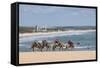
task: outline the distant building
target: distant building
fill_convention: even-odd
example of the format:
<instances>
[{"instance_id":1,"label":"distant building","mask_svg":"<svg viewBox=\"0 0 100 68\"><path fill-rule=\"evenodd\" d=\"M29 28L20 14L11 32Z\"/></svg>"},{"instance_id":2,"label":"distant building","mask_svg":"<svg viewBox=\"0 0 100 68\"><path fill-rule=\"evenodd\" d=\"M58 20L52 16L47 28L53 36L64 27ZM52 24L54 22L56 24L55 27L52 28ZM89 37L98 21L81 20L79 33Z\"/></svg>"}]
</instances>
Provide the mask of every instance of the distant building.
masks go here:
<instances>
[{"instance_id":1,"label":"distant building","mask_svg":"<svg viewBox=\"0 0 100 68\"><path fill-rule=\"evenodd\" d=\"M33 30L33 32L46 32L47 30L46 26L39 27L36 25Z\"/></svg>"},{"instance_id":2,"label":"distant building","mask_svg":"<svg viewBox=\"0 0 100 68\"><path fill-rule=\"evenodd\" d=\"M38 26L36 24L35 28L35 32L38 32Z\"/></svg>"},{"instance_id":3,"label":"distant building","mask_svg":"<svg viewBox=\"0 0 100 68\"><path fill-rule=\"evenodd\" d=\"M47 30L46 26L43 26L42 29L43 32L46 32Z\"/></svg>"}]
</instances>

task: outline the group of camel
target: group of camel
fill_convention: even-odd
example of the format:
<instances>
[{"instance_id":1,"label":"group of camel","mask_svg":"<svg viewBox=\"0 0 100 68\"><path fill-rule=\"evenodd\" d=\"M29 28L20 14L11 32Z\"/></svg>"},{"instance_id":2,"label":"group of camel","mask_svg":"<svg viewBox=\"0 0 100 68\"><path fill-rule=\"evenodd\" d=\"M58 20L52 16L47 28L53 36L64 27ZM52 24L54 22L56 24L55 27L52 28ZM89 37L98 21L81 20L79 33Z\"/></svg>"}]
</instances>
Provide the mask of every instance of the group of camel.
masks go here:
<instances>
[{"instance_id":1,"label":"group of camel","mask_svg":"<svg viewBox=\"0 0 100 68\"><path fill-rule=\"evenodd\" d=\"M33 50L33 52L35 48L37 48L41 51L43 51L43 50L45 47L48 52L48 49L52 48L52 49L54 52L56 48L57 48L58 46L59 50L63 50L65 46L66 50L68 48L74 48L74 45L72 41L70 40L66 43L68 44L63 44L61 41L57 40L56 40L52 43L48 43L47 40L42 40L42 42L41 43L37 41L35 41L32 43L32 47L31 47ZM53 46L51 46L51 45L52 45Z\"/></svg>"}]
</instances>

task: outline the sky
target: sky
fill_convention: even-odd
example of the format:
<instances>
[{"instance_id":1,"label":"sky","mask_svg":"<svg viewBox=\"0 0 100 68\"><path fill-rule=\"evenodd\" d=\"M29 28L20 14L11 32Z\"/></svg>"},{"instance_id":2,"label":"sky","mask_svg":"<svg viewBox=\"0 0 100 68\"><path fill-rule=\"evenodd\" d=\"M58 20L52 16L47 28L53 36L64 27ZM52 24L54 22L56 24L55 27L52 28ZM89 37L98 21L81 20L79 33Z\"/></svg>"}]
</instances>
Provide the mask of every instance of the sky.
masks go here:
<instances>
[{"instance_id":1,"label":"sky","mask_svg":"<svg viewBox=\"0 0 100 68\"><path fill-rule=\"evenodd\" d=\"M35 25L42 26L52 27L55 26L95 26L96 24L96 13L95 9L91 8L93 9L87 8L83 8L69 7L65 7L49 6L33 5L20 5L19 8L19 26L37 26Z\"/></svg>"}]
</instances>

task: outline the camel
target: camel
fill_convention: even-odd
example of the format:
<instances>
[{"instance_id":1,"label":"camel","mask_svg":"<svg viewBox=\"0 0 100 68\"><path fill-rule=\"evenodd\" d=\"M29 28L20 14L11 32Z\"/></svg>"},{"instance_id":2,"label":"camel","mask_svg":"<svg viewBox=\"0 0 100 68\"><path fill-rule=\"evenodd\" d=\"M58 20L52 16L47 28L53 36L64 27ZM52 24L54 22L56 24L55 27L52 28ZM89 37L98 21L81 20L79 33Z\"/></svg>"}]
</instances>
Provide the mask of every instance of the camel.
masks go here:
<instances>
[{"instance_id":1,"label":"camel","mask_svg":"<svg viewBox=\"0 0 100 68\"><path fill-rule=\"evenodd\" d=\"M46 47L47 49L47 50L51 47L47 44L49 43L45 40L43 40L42 43L37 42L39 41L34 41L34 43L33 43L31 48L32 48L34 52L34 48L38 48L40 51L44 50L42 49Z\"/></svg>"},{"instance_id":2,"label":"camel","mask_svg":"<svg viewBox=\"0 0 100 68\"><path fill-rule=\"evenodd\" d=\"M66 48L74 48L74 43L73 42L69 40L67 46L66 44Z\"/></svg>"},{"instance_id":3,"label":"camel","mask_svg":"<svg viewBox=\"0 0 100 68\"><path fill-rule=\"evenodd\" d=\"M39 41L34 41L31 48L32 48L34 52L34 48L38 48L41 52L42 51L42 47L41 43L37 42Z\"/></svg>"},{"instance_id":4,"label":"camel","mask_svg":"<svg viewBox=\"0 0 100 68\"><path fill-rule=\"evenodd\" d=\"M43 40L42 43L42 50L45 46L47 49L47 51L50 47L47 41L45 40Z\"/></svg>"},{"instance_id":5,"label":"camel","mask_svg":"<svg viewBox=\"0 0 100 68\"><path fill-rule=\"evenodd\" d=\"M64 46L67 50L67 48L74 48L74 43L73 42L69 40L66 45L66 46L60 41L59 40L55 40L51 45L53 45L52 48L53 52L58 46L59 48L59 50L63 50ZM46 46L47 51L46 49L47 52L48 48L49 50L51 46L50 45L46 40L42 40L42 43L38 42L39 41L34 41L31 48L32 48L34 52L34 48L38 48L41 52Z\"/></svg>"},{"instance_id":6,"label":"camel","mask_svg":"<svg viewBox=\"0 0 100 68\"><path fill-rule=\"evenodd\" d=\"M62 49L62 51L64 46L63 43L58 40L57 39L54 43L53 48L53 52L57 46L58 48L59 46L59 50Z\"/></svg>"}]
</instances>

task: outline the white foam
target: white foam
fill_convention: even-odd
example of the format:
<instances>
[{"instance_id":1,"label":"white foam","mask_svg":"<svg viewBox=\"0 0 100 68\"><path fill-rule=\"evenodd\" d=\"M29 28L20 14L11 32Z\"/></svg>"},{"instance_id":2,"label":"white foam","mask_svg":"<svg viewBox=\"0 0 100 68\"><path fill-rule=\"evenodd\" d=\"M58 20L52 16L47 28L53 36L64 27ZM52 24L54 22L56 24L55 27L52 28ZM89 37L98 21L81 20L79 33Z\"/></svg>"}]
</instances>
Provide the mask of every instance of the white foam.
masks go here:
<instances>
[{"instance_id":1,"label":"white foam","mask_svg":"<svg viewBox=\"0 0 100 68\"><path fill-rule=\"evenodd\" d=\"M19 42L28 41L37 40L41 40L46 38L51 37L63 36L76 35L80 35L90 32L94 32L91 30L92 31L88 30L81 30L79 31L69 31L56 33L47 34L35 35L31 35L27 37L25 36L19 38Z\"/></svg>"}]
</instances>

